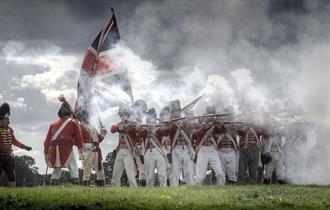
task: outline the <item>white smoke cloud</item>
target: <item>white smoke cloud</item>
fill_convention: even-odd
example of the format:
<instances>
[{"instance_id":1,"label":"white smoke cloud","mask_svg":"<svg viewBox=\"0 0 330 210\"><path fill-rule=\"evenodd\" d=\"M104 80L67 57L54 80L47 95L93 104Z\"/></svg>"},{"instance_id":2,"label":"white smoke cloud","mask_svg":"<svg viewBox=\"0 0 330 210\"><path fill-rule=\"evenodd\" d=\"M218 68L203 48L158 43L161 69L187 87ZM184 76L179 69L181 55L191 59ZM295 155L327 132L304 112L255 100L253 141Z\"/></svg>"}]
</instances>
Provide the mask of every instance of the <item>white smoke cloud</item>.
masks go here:
<instances>
[{"instance_id":1,"label":"white smoke cloud","mask_svg":"<svg viewBox=\"0 0 330 210\"><path fill-rule=\"evenodd\" d=\"M236 70L231 72L231 74L234 78L237 86L237 89L239 93L240 100L243 100L245 104L255 110L252 111L266 111L267 109L267 100L264 94L263 95L261 89L256 86L255 86L252 75L251 76L251 71L247 69L238 69Z\"/></svg>"}]
</instances>

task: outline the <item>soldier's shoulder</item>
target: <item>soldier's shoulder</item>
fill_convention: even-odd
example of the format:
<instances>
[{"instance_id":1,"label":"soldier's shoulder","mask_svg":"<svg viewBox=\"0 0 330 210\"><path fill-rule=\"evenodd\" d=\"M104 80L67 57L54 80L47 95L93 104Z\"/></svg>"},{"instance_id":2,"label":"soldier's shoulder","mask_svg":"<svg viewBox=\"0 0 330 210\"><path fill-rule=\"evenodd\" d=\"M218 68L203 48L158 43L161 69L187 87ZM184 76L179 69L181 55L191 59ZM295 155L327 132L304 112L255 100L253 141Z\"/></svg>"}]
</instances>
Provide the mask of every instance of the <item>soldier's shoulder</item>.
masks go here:
<instances>
[{"instance_id":1,"label":"soldier's shoulder","mask_svg":"<svg viewBox=\"0 0 330 210\"><path fill-rule=\"evenodd\" d=\"M50 123L50 126L58 125L57 124L61 121L58 119L54 120Z\"/></svg>"}]
</instances>

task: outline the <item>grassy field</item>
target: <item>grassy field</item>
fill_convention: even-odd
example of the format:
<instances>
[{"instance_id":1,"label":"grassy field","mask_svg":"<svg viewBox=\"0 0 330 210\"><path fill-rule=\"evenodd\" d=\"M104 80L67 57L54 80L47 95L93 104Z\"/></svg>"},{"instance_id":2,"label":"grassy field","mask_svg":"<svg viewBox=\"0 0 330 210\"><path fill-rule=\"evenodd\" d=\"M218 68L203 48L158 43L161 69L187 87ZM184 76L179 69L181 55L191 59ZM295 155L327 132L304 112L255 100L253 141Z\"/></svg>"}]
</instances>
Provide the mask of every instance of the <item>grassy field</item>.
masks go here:
<instances>
[{"instance_id":1,"label":"grassy field","mask_svg":"<svg viewBox=\"0 0 330 210\"><path fill-rule=\"evenodd\" d=\"M110 209L330 209L330 187L312 186L233 186L217 187L205 186L201 187L193 186L183 186L175 188L141 188L133 189L125 187L121 188L110 187L100 188L66 185L57 187L44 187L22 188L11 189L5 188L0 188L0 209L4 210L9 209Z\"/></svg>"}]
</instances>

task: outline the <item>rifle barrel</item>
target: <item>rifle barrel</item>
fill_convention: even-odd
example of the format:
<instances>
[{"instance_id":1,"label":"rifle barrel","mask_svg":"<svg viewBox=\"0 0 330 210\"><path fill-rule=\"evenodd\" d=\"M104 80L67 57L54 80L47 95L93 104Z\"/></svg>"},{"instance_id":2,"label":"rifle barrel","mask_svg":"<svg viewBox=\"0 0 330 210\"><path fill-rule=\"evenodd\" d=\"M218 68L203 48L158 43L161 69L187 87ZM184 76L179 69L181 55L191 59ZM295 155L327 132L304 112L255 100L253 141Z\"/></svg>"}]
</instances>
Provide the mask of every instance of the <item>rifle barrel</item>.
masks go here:
<instances>
[{"instance_id":1,"label":"rifle barrel","mask_svg":"<svg viewBox=\"0 0 330 210\"><path fill-rule=\"evenodd\" d=\"M166 124L142 124L139 126L144 127L150 127L159 126L163 126Z\"/></svg>"},{"instance_id":2,"label":"rifle barrel","mask_svg":"<svg viewBox=\"0 0 330 210\"><path fill-rule=\"evenodd\" d=\"M203 115L195 116L191 116L176 118L166 121L163 122L166 123L182 120L187 119L197 119L202 118L215 117L230 116L235 114L233 113L226 113L222 114L217 114Z\"/></svg>"}]
</instances>

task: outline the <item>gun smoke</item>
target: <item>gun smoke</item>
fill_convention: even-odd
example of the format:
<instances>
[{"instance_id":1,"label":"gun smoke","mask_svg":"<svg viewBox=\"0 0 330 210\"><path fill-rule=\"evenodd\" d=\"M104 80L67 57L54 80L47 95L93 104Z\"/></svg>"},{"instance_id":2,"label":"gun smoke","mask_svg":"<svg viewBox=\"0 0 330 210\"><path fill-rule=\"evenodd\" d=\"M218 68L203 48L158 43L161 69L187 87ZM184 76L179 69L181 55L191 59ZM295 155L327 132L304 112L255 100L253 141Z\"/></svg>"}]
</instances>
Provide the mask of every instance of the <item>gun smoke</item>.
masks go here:
<instances>
[{"instance_id":1,"label":"gun smoke","mask_svg":"<svg viewBox=\"0 0 330 210\"><path fill-rule=\"evenodd\" d=\"M330 4L320 1L302 1L301 8L276 11L276 4L272 1L197 1L193 3L186 1L172 1L158 2L146 1L137 5L129 19L125 21L125 15L118 16L119 26L124 42L117 45L113 53L113 60L117 60L128 73L132 87L134 99L144 99L149 107L154 107L158 112L171 100L180 99L182 107L201 94L206 93L204 98L198 102L194 109L195 114L204 114L206 106L215 104L219 113L232 112L249 115L243 117L259 122L266 127L281 130L285 136L283 142L287 177L294 184L330 184L329 172L330 174L329 117L330 97L324 93L328 88L330 73L327 69L330 64L329 54L330 44ZM64 78L67 72L73 70L73 64L69 71L63 67L51 68L42 73L28 73L14 80L19 84L24 84L23 88L39 89L49 102L60 93L54 90L50 98L48 78L52 76L51 72L56 72L58 78ZM107 128L118 120L117 109L109 106L107 110L96 109ZM73 102L73 93L78 77L79 67L75 66L74 81L67 81L61 90ZM115 136L107 137L106 141L111 142L105 152L110 152L115 146ZM73 62L71 58L67 63L73 63L83 59L80 53ZM56 59L42 60L41 65L60 60ZM103 98L94 98L101 105ZM6 99L6 93L1 93L0 98ZM42 83L35 82L35 79L42 79ZM20 60L17 64L21 65L24 60ZM56 54L60 51L56 46ZM64 91L70 88L69 93ZM122 97L127 98L123 92Z\"/></svg>"}]
</instances>

